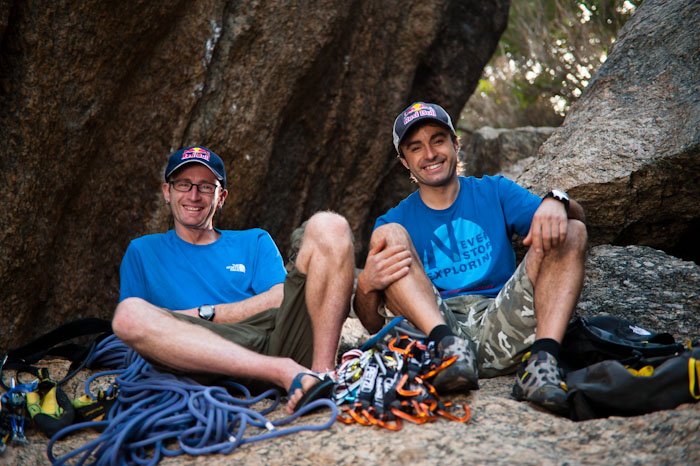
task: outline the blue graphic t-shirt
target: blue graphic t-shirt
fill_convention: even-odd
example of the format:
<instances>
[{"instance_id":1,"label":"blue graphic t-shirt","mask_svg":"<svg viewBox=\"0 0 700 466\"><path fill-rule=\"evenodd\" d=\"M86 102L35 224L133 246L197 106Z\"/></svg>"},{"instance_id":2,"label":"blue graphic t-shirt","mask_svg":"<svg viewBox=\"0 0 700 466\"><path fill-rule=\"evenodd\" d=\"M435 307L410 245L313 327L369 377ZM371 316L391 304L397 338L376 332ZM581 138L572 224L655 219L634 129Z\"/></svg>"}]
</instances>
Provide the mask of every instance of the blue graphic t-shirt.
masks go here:
<instances>
[{"instance_id":1,"label":"blue graphic t-shirt","mask_svg":"<svg viewBox=\"0 0 700 466\"><path fill-rule=\"evenodd\" d=\"M424 204L417 190L376 221L375 228L388 223L399 223L407 229L428 276L444 298L465 294L477 294L491 297L496 296L505 283L515 271L515 256L511 242L513 232L525 237L529 229L534 214L542 199L503 176L486 176L482 178L459 177L460 191L453 205L444 210L434 210Z\"/></svg>"},{"instance_id":2,"label":"blue graphic t-shirt","mask_svg":"<svg viewBox=\"0 0 700 466\"><path fill-rule=\"evenodd\" d=\"M286 274L279 251L269 234L260 228L240 231L220 230L221 235L216 242L206 245L194 245L179 238L174 230L163 233L143 236L132 241L126 251L120 267L120 301L128 297L139 297L155 305L174 310L187 309L206 304L237 302L266 291L274 285L284 281Z\"/></svg>"}]
</instances>

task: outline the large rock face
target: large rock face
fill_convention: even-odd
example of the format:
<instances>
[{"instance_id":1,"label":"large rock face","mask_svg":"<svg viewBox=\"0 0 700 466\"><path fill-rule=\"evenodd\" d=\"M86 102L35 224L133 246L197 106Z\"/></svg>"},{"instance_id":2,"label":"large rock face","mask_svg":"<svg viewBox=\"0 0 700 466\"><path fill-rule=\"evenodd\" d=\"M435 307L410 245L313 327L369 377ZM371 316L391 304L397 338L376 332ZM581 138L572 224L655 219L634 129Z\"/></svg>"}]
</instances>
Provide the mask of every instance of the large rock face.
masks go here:
<instances>
[{"instance_id":1,"label":"large rock face","mask_svg":"<svg viewBox=\"0 0 700 466\"><path fill-rule=\"evenodd\" d=\"M543 193L556 186L566 188L586 209L590 238L594 244L640 244L662 249L675 255L700 262L700 250L697 239L700 235L700 184L697 179L700 169L700 56L700 3L696 2L646 0L624 27L608 59L591 81L585 92L568 114L563 124L544 144L540 158L517 180Z\"/></svg>"},{"instance_id":2,"label":"large rock face","mask_svg":"<svg viewBox=\"0 0 700 466\"><path fill-rule=\"evenodd\" d=\"M3 142L0 163L5 188L0 219L0 346L11 346L68 319L88 315L110 316L117 299L119 261L130 238L167 229L169 217L159 194L165 158L172 149L190 144L205 144L225 158L232 191L218 224L222 228L262 227L268 229L284 251L292 228L318 209L333 209L347 216L356 234L366 230L377 204L390 203L406 194L396 189L396 160L391 154L391 121L412 98L441 101L454 115L463 107L506 24L508 1L411 0L403 1L236 2L223 0L126 2L96 0L81 2L0 1L0 138Z\"/></svg>"}]
</instances>

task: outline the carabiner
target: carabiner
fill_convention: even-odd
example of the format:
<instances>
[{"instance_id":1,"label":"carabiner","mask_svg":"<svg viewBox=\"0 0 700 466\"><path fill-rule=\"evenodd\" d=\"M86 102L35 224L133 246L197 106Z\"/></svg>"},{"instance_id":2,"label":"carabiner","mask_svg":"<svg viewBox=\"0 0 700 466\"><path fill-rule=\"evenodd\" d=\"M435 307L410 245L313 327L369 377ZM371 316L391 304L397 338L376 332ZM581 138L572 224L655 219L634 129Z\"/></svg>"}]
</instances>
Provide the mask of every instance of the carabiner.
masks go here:
<instances>
[{"instance_id":1,"label":"carabiner","mask_svg":"<svg viewBox=\"0 0 700 466\"><path fill-rule=\"evenodd\" d=\"M434 376L441 371L453 364L458 358L458 356L452 356L442 361L440 365L418 377L422 380L428 379Z\"/></svg>"},{"instance_id":2,"label":"carabiner","mask_svg":"<svg viewBox=\"0 0 700 466\"><path fill-rule=\"evenodd\" d=\"M449 412L444 409L438 409L437 412L440 415L445 418L456 422L465 423L469 421L471 416L471 411L469 406L465 402L462 406L464 411L464 416L458 417ZM447 407L451 404L447 404L446 407Z\"/></svg>"},{"instance_id":3,"label":"carabiner","mask_svg":"<svg viewBox=\"0 0 700 466\"><path fill-rule=\"evenodd\" d=\"M422 389L408 390L404 390L403 388L405 384L408 380L408 374L403 374L396 387L396 392L400 395L408 397L416 396L422 393Z\"/></svg>"}]
</instances>

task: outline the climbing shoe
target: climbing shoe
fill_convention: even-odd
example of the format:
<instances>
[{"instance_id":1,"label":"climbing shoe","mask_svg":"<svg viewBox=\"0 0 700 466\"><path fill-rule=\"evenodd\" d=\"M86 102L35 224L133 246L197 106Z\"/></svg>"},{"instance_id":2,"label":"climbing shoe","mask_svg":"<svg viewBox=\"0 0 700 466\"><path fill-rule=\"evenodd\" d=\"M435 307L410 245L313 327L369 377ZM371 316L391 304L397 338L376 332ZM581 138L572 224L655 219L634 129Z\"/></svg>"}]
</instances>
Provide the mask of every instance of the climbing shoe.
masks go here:
<instances>
[{"instance_id":1,"label":"climbing shoe","mask_svg":"<svg viewBox=\"0 0 700 466\"><path fill-rule=\"evenodd\" d=\"M73 408L75 409L75 417L77 422L99 421L104 420L115 402L118 395L118 386L113 384L106 390L100 389L94 399L87 395L84 395L72 401Z\"/></svg>"},{"instance_id":2,"label":"climbing shoe","mask_svg":"<svg viewBox=\"0 0 700 466\"><path fill-rule=\"evenodd\" d=\"M478 369L477 369L474 345L469 341L454 335L443 337L437 346L437 352L438 356L445 360L456 356L456 361L439 372L435 377L432 383L439 393L473 390L479 389L478 380Z\"/></svg>"},{"instance_id":3,"label":"climbing shoe","mask_svg":"<svg viewBox=\"0 0 700 466\"><path fill-rule=\"evenodd\" d=\"M43 368L39 370L39 382L36 391L29 392L26 396L26 403L27 409L34 423L46 436L50 438L61 429L73 423L75 414L69 398L57 383L50 378L47 370Z\"/></svg>"},{"instance_id":4,"label":"climbing shoe","mask_svg":"<svg viewBox=\"0 0 700 466\"><path fill-rule=\"evenodd\" d=\"M516 378L512 394L514 398L520 401L526 400L559 414L566 414L570 410L567 401L566 385L562 380L561 370L555 357L544 351L540 351L534 355L529 352L525 354L522 362L516 373Z\"/></svg>"}]
</instances>

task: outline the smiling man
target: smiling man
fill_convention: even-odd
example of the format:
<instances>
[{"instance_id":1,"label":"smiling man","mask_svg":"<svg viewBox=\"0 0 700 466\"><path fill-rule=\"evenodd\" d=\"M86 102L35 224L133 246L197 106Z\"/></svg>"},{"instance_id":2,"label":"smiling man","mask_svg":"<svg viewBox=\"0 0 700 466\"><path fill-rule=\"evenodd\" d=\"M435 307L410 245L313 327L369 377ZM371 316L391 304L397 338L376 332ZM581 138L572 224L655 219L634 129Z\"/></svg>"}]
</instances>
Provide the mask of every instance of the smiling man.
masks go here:
<instances>
[{"instance_id":1,"label":"smiling man","mask_svg":"<svg viewBox=\"0 0 700 466\"><path fill-rule=\"evenodd\" d=\"M395 314L402 315L426 335L442 357L457 356L457 362L437 375L434 384L441 391L461 391L478 389L478 377L491 377L517 371L513 394L518 400L528 400L558 412L567 410L566 395L557 360L560 344L582 287L587 237L583 209L560 190L553 190L541 198L502 176L462 177L457 174L459 141L450 117L441 106L417 101L398 115L393 125L393 143L401 162L418 185L418 189L376 221L364 270L359 274L354 309L366 328L372 332L383 326L386 317ZM514 234L522 236L529 251L517 269L511 239Z\"/></svg>"},{"instance_id":2,"label":"smiling man","mask_svg":"<svg viewBox=\"0 0 700 466\"><path fill-rule=\"evenodd\" d=\"M170 154L161 191L173 217L174 229L167 232L143 236L131 242L122 261L120 272L120 300L113 319L114 333L144 357L162 368L184 373L213 374L264 381L288 389L288 410L293 411L316 398L329 395L333 382L322 374L333 369L342 324L348 313L354 275L354 257L351 231L344 217L328 212L317 213L305 223L301 244L287 275L279 251L269 234L261 229L239 230L221 230L214 227L214 217L223 206L228 195L224 162L216 153L204 147L188 147Z\"/></svg>"}]
</instances>

